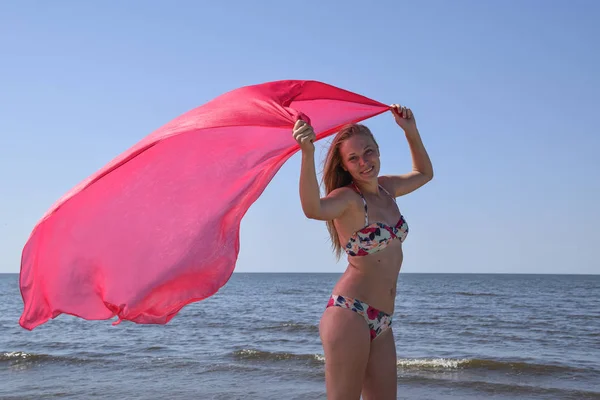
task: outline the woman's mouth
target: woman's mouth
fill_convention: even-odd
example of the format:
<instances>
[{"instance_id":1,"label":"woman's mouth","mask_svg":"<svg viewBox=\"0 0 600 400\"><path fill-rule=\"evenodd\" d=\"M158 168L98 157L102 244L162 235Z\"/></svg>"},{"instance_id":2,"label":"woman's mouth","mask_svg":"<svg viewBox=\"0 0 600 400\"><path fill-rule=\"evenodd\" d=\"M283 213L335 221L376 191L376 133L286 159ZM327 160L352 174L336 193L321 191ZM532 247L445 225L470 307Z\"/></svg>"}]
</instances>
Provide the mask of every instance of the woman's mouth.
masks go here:
<instances>
[{"instance_id":1,"label":"woman's mouth","mask_svg":"<svg viewBox=\"0 0 600 400\"><path fill-rule=\"evenodd\" d=\"M369 168L361 173L362 174L368 174L373 171L374 167L373 166Z\"/></svg>"}]
</instances>

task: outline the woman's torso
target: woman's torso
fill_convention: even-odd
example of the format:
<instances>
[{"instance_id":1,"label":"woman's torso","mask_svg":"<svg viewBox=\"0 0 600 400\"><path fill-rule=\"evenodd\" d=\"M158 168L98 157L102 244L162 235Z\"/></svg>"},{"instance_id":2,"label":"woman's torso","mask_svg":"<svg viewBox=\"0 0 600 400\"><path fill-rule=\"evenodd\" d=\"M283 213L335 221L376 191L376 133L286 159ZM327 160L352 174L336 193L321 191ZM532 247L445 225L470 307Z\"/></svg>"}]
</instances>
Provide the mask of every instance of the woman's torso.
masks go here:
<instances>
[{"instance_id":1,"label":"woman's torso","mask_svg":"<svg viewBox=\"0 0 600 400\"><path fill-rule=\"evenodd\" d=\"M380 185L379 195L370 195L361 193L357 186L351 185L350 189L356 192L357 200L351 210L338 220L334 222L338 233L341 245L348 255L349 264L345 272L334 288L334 293L356 298L389 314L393 314L396 292L396 283L403 259L402 242L407 233L408 229L406 222L396 204L395 200L384 187Z\"/></svg>"}]
</instances>

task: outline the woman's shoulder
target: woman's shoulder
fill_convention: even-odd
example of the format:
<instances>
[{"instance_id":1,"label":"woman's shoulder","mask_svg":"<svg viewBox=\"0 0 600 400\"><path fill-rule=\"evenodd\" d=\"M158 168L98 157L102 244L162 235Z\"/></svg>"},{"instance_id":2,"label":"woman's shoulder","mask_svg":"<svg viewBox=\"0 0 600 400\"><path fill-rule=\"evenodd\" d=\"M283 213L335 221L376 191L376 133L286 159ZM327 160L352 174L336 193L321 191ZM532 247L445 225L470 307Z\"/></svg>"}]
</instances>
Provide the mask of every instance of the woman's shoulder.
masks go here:
<instances>
[{"instance_id":1,"label":"woman's shoulder","mask_svg":"<svg viewBox=\"0 0 600 400\"><path fill-rule=\"evenodd\" d=\"M337 197L351 199L358 195L358 194L351 184L337 188L333 190L329 193L328 197Z\"/></svg>"},{"instance_id":2,"label":"woman's shoulder","mask_svg":"<svg viewBox=\"0 0 600 400\"><path fill-rule=\"evenodd\" d=\"M362 200L358 192L354 188L351 184L344 186L340 187L333 190L327 195L327 198L332 199L336 201L341 201L351 205L351 208L358 206L362 207Z\"/></svg>"}]
</instances>

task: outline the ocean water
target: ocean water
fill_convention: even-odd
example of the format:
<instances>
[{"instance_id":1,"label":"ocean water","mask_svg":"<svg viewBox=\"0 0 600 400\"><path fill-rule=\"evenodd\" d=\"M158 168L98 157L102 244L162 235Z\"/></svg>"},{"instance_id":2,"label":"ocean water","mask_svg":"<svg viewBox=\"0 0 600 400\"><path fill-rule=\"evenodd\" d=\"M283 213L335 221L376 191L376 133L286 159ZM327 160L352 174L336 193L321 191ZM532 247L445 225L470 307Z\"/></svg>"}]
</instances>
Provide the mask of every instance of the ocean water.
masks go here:
<instances>
[{"instance_id":1,"label":"ocean water","mask_svg":"<svg viewBox=\"0 0 600 400\"><path fill-rule=\"evenodd\" d=\"M318 332L318 322L338 274L235 274L225 287L213 297L186 307L166 326L151 326L128 323L112 326L110 321L87 321L63 315L29 332L19 327L18 322L22 307L17 274L0 276L0 399L325 399L324 360ZM600 399L600 276L410 274L400 274L394 325L398 357L398 399Z\"/></svg>"}]
</instances>

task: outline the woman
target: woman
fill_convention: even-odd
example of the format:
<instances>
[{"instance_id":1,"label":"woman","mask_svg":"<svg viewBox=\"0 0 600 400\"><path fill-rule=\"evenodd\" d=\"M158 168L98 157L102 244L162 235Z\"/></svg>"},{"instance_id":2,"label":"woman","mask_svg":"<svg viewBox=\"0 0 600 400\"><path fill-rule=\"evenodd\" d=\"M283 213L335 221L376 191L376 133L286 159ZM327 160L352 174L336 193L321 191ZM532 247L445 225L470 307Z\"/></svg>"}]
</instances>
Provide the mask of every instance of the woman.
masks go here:
<instances>
[{"instance_id":1,"label":"woman","mask_svg":"<svg viewBox=\"0 0 600 400\"><path fill-rule=\"evenodd\" d=\"M379 147L372 134L365 125L353 124L342 128L335 137L328 152L323 178L327 197L321 198L315 169L314 150L315 132L305 121L297 121L292 134L302 149L302 160L300 180L300 194L303 211L308 218L326 221L334 249L338 258L344 250L348 256L348 267L336 285L321 319L319 329L325 355L325 371L328 399L359 399L362 392L363 399L396 399L397 386L396 350L391 324L396 294L396 284L403 259L402 244L408 232L408 226L396 203L396 198L411 192L422 186L433 178L433 168L420 137L412 110L394 104L391 109L397 123L404 131L412 154L413 171L404 175L380 176Z\"/></svg>"}]
</instances>

